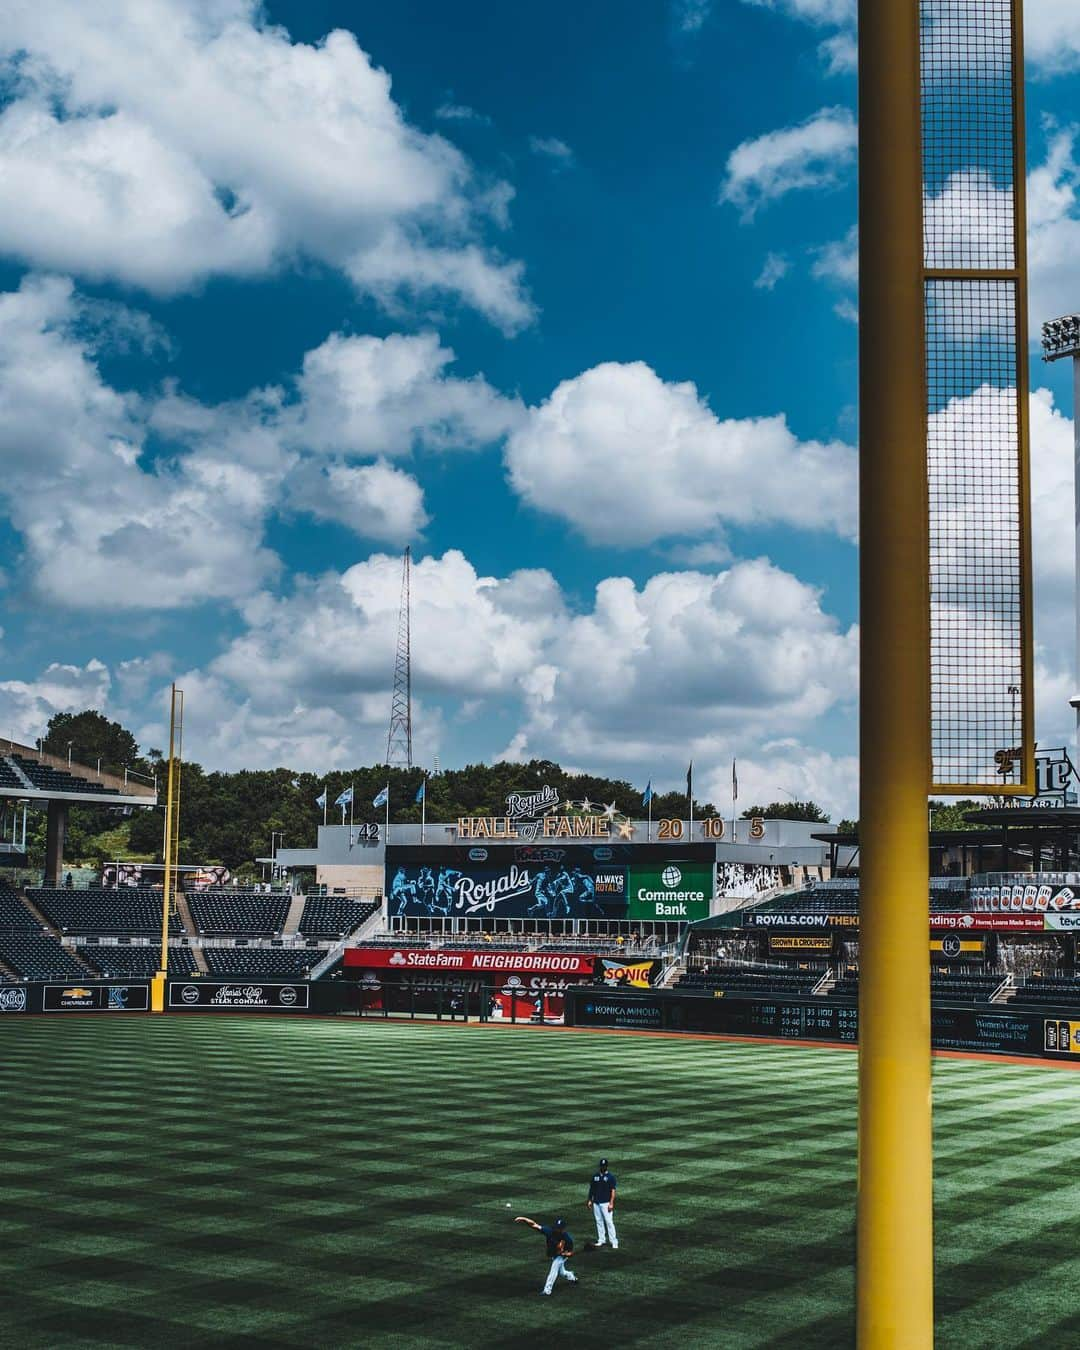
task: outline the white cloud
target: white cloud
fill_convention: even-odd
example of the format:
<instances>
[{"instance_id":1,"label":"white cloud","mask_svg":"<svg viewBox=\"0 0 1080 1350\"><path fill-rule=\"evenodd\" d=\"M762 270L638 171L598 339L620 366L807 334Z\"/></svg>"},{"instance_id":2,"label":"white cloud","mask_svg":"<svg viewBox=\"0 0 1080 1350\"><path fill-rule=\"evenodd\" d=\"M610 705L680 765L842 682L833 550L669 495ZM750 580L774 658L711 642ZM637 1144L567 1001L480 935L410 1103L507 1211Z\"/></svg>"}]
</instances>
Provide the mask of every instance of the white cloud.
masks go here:
<instances>
[{"instance_id":1,"label":"white cloud","mask_svg":"<svg viewBox=\"0 0 1080 1350\"><path fill-rule=\"evenodd\" d=\"M437 119L445 121L469 122L481 125L491 125L492 120L490 116L481 113L469 106L447 100L436 109L435 115Z\"/></svg>"},{"instance_id":2,"label":"white cloud","mask_svg":"<svg viewBox=\"0 0 1080 1350\"><path fill-rule=\"evenodd\" d=\"M38 596L65 608L167 608L249 592L273 573L276 559L259 545L266 493L273 488L273 462L255 465L232 453L140 465L147 409L139 398L112 389L102 380L89 345L75 334L80 310L68 282L29 278L17 292L0 296L0 452L5 466L0 491L6 495L11 520L22 537Z\"/></svg>"},{"instance_id":3,"label":"white cloud","mask_svg":"<svg viewBox=\"0 0 1080 1350\"><path fill-rule=\"evenodd\" d=\"M1074 283L1076 257L1080 255L1080 169L1075 154L1077 128L1051 129L1044 160L1031 169L1028 176L1028 239L1030 331L1033 342L1037 342L1042 322L1069 309L1069 293ZM940 192L927 198L928 235L934 242L932 261L937 267L964 266L975 252L984 259L994 255L1003 266L1008 260L1000 245L1012 216L1011 194L998 189L982 170L967 170L952 174ZM813 251L812 276L853 292L858 282L858 230L854 225L843 238Z\"/></svg>"},{"instance_id":4,"label":"white cloud","mask_svg":"<svg viewBox=\"0 0 1080 1350\"><path fill-rule=\"evenodd\" d=\"M856 457L849 445L798 441L782 416L720 421L690 383L666 384L643 362L628 364L606 363L562 383L509 437L505 456L512 486L530 505L571 522L588 540L609 545L643 545L673 536L714 535L719 526L782 523L802 529L827 529L851 538L856 526Z\"/></svg>"},{"instance_id":5,"label":"white cloud","mask_svg":"<svg viewBox=\"0 0 1080 1350\"><path fill-rule=\"evenodd\" d=\"M834 825L844 818L857 818L859 772L857 755L835 754L795 738L782 738L765 744L748 754L739 753L737 762L739 785L738 812L750 806L785 800L813 800L825 809ZM701 797L712 801L723 813L729 808L731 793L731 770L728 761L701 778Z\"/></svg>"},{"instance_id":6,"label":"white cloud","mask_svg":"<svg viewBox=\"0 0 1080 1350\"><path fill-rule=\"evenodd\" d=\"M290 476L286 490L289 509L302 511L316 518L334 521L373 541L401 545L417 537L429 520L423 505L423 491L412 476L380 460L373 464L353 466L342 464L321 465L308 459Z\"/></svg>"},{"instance_id":7,"label":"white cloud","mask_svg":"<svg viewBox=\"0 0 1080 1350\"><path fill-rule=\"evenodd\" d=\"M1075 157L1076 127L1071 127L1051 135L1045 161L1030 172L1028 182L1029 255L1031 335L1037 341L1042 322L1075 308L1076 259L1080 254L1080 170Z\"/></svg>"},{"instance_id":8,"label":"white cloud","mask_svg":"<svg viewBox=\"0 0 1080 1350\"><path fill-rule=\"evenodd\" d=\"M683 33L694 34L702 29L710 16L712 8L711 0L673 0L673 16L677 29Z\"/></svg>"},{"instance_id":9,"label":"white cloud","mask_svg":"<svg viewBox=\"0 0 1080 1350\"><path fill-rule=\"evenodd\" d=\"M208 706L195 733L194 752L215 764L287 763L309 769L334 763L372 761L384 752L401 580L399 557L376 554L342 573L298 581L294 594L282 599L262 594L245 606L246 631L206 668L182 678L193 711L197 702L190 691L194 687ZM414 689L414 739L419 757L438 752L439 702L463 703L496 698L520 698L565 618L561 593L549 572L522 570L501 578L479 575L461 553L451 550L439 558L421 557L413 565L412 662Z\"/></svg>"},{"instance_id":10,"label":"white cloud","mask_svg":"<svg viewBox=\"0 0 1080 1350\"><path fill-rule=\"evenodd\" d=\"M858 56L858 44L854 33L844 30L824 40L819 44L818 51L829 75L851 74L857 70Z\"/></svg>"},{"instance_id":11,"label":"white cloud","mask_svg":"<svg viewBox=\"0 0 1080 1350\"><path fill-rule=\"evenodd\" d=\"M1080 67L1080 13L1074 0L1026 0L1024 7L1025 53L1028 64L1039 75L1047 77L1070 72ZM775 11L818 27L836 27L841 31L820 43L819 52L825 62L829 74L846 73L855 70L857 53L855 29L856 0L743 0L744 4ZM683 0L689 7L708 0Z\"/></svg>"},{"instance_id":12,"label":"white cloud","mask_svg":"<svg viewBox=\"0 0 1080 1350\"><path fill-rule=\"evenodd\" d=\"M852 288L858 285L858 227L853 225L843 239L831 242L814 251L815 256L811 271L814 277Z\"/></svg>"},{"instance_id":13,"label":"white cloud","mask_svg":"<svg viewBox=\"0 0 1080 1350\"><path fill-rule=\"evenodd\" d=\"M298 385L302 405L296 414L295 437L310 449L359 454L401 456L415 449L474 448L500 439L523 415L519 402L502 397L483 378L457 379L446 373L455 353L441 346L436 334L411 336L392 335L386 338L333 336L305 355Z\"/></svg>"},{"instance_id":14,"label":"white cloud","mask_svg":"<svg viewBox=\"0 0 1080 1350\"><path fill-rule=\"evenodd\" d=\"M556 169L569 168L574 163L574 152L564 141L555 137L541 137L533 135L529 137L529 148L534 154L551 161Z\"/></svg>"},{"instance_id":15,"label":"white cloud","mask_svg":"<svg viewBox=\"0 0 1080 1350\"><path fill-rule=\"evenodd\" d=\"M767 740L813 726L826 712L854 699L857 670L857 634L854 628L845 632L821 608L819 593L763 559L735 564L720 574L678 572L655 575L640 590L627 578L612 577L598 585L592 611L573 617L549 662L551 675L528 692L523 752L618 768L661 764L677 746L701 764L730 762L733 747L749 748Z\"/></svg>"},{"instance_id":16,"label":"white cloud","mask_svg":"<svg viewBox=\"0 0 1080 1350\"><path fill-rule=\"evenodd\" d=\"M271 512L299 512L342 523L362 537L399 545L428 523L420 487L409 473L384 461L420 449L467 449L496 440L522 417L518 403L503 398L481 379L456 379L447 372L454 356L431 335L380 339L334 335L307 355L294 388L260 390L231 403L207 406L170 387L138 395L114 389L103 380L96 358L114 323L122 341L143 328L124 307L92 305L87 314L68 280L30 277L17 292L0 294L0 492L24 545L23 565L39 598L65 608L163 610L216 601L239 602L275 577L280 563L263 539Z\"/></svg>"},{"instance_id":17,"label":"white cloud","mask_svg":"<svg viewBox=\"0 0 1080 1350\"><path fill-rule=\"evenodd\" d=\"M770 251L766 256L760 273L753 283L755 288L771 292L790 270L790 261L785 255Z\"/></svg>"},{"instance_id":18,"label":"white cloud","mask_svg":"<svg viewBox=\"0 0 1080 1350\"><path fill-rule=\"evenodd\" d=\"M855 21L855 0L743 0L743 2L758 7L772 9L793 17L816 24L826 25L838 25Z\"/></svg>"},{"instance_id":19,"label":"white cloud","mask_svg":"<svg viewBox=\"0 0 1080 1350\"><path fill-rule=\"evenodd\" d=\"M823 108L801 123L774 131L743 142L729 154L719 201L737 206L745 223L752 220L758 208L793 191L834 187L855 162L857 131L853 114L844 107Z\"/></svg>"},{"instance_id":20,"label":"white cloud","mask_svg":"<svg viewBox=\"0 0 1080 1350\"><path fill-rule=\"evenodd\" d=\"M6 14L0 44L14 98L0 118L0 250L31 264L171 292L196 285L209 274L251 275L303 254L344 270L358 286L386 301L455 295L509 331L533 317L518 264L504 262L483 243L485 224L507 193L491 193L449 141L411 128L392 98L388 74L374 66L351 33L337 29L315 46L292 41L284 29L265 22L255 0L191 4L178 0L114 0L105 6L60 0L46 7L17 7Z\"/></svg>"},{"instance_id":21,"label":"white cloud","mask_svg":"<svg viewBox=\"0 0 1080 1350\"><path fill-rule=\"evenodd\" d=\"M49 665L35 681L10 680L0 682L0 735L26 745L32 745L45 733L48 722L55 713L80 711L90 708L101 710L105 708L110 690L110 675L104 664L93 658L82 667L55 663Z\"/></svg>"},{"instance_id":22,"label":"white cloud","mask_svg":"<svg viewBox=\"0 0 1080 1350\"><path fill-rule=\"evenodd\" d=\"M1080 67L1080 12L1074 0L1027 0L1024 13L1025 49L1027 60L1042 74L1047 76L1071 71Z\"/></svg>"},{"instance_id":23,"label":"white cloud","mask_svg":"<svg viewBox=\"0 0 1080 1350\"><path fill-rule=\"evenodd\" d=\"M819 593L763 559L735 564L719 574L669 571L637 587L629 578L611 577L599 584L592 601L574 613L552 575L542 570L517 571L503 577L480 575L462 554L452 550L440 557L421 557L414 565L412 644L415 730L421 760L439 752L448 724L472 718L471 752L486 757L549 757L643 780L693 753L703 784L737 753L768 766L782 762L776 738L806 735L830 712L853 705L858 635L824 612ZM214 766L286 763L303 768L372 761L384 752L400 582L400 559L377 555L343 572L300 582L288 598L258 597L243 608L245 628L210 665L182 676L189 712L187 734L192 755ZM787 768L779 786L824 797L830 756L811 747L802 768ZM159 724L142 733L160 743Z\"/></svg>"}]
</instances>

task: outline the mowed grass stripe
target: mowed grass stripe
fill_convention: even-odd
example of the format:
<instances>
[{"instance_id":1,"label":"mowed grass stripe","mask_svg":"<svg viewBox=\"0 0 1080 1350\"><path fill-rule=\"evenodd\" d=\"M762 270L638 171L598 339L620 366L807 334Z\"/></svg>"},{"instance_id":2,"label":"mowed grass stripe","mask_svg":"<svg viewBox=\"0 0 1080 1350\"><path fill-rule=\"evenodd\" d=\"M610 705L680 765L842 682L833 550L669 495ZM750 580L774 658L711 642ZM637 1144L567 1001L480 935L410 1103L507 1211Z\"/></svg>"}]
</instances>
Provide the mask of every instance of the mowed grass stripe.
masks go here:
<instances>
[{"instance_id":1,"label":"mowed grass stripe","mask_svg":"<svg viewBox=\"0 0 1080 1350\"><path fill-rule=\"evenodd\" d=\"M516 1347L552 1337L579 1346L833 1346L851 1343L856 1061L853 1055L800 1047L512 1030L225 1016L0 1023L0 1077L9 1118L0 1140L0 1199L11 1244L0 1256L0 1324L19 1346L220 1344ZM1077 1115L1071 1077L1010 1065L936 1061L939 1329L943 1345L980 1345L1008 1302L1025 1332L1065 1325L1062 1306L1044 1298L1047 1248L1060 1255L1080 1205L1065 1163ZM510 1223L513 1214L567 1212L580 1243L592 1230L584 1200L586 1179L598 1153L608 1153L622 1182L619 1211L623 1250L578 1257L581 1284L547 1301L535 1297L545 1268L541 1241ZM1077 1274L1067 1257L1053 1269L1059 1291Z\"/></svg>"}]
</instances>

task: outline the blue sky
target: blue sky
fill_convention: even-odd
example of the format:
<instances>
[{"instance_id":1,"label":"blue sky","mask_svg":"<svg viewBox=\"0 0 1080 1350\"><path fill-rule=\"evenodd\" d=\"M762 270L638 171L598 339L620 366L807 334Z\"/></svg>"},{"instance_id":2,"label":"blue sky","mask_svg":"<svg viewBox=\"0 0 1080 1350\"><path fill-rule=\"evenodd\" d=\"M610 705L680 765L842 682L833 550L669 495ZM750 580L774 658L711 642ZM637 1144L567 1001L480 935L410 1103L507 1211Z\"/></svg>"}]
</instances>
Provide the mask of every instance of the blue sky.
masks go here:
<instances>
[{"instance_id":1,"label":"blue sky","mask_svg":"<svg viewBox=\"0 0 1080 1350\"><path fill-rule=\"evenodd\" d=\"M326 768L379 758L385 746L401 548L415 554L414 675L417 751L427 763L532 755L674 787L693 755L702 789L724 802L734 753L745 795L813 795L838 814L855 809L856 619L855 89L849 0L596 0L595 4L251 3L246 0L117 0L90 8L66 0L12 20L0 38L6 102L0 115L0 496L4 583L0 733L31 740L56 709L97 706L160 745L163 689L176 677L188 693L189 749L207 765ZM1062 0L1031 0L1029 105L1034 319L1080 304L1078 181L1070 113L1080 92L1080 10ZM1042 733L1068 733L1072 530L1068 373L1037 366L1034 421Z\"/></svg>"}]
</instances>

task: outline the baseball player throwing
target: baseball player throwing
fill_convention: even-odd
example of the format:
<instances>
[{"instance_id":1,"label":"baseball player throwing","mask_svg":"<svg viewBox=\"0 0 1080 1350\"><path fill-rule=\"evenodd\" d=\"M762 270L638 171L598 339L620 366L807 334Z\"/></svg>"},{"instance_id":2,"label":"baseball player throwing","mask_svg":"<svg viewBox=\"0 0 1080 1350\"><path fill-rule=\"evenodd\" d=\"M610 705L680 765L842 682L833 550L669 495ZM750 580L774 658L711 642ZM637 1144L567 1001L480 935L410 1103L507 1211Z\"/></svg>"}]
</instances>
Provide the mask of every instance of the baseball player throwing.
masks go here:
<instances>
[{"instance_id":1,"label":"baseball player throwing","mask_svg":"<svg viewBox=\"0 0 1080 1350\"><path fill-rule=\"evenodd\" d=\"M590 1181L587 1204L592 1209L596 1227L597 1237L596 1246L601 1247L609 1242L613 1250L617 1250L619 1245L614 1218L616 1186L616 1178L608 1169L608 1160L601 1157L596 1171Z\"/></svg>"},{"instance_id":2,"label":"baseball player throwing","mask_svg":"<svg viewBox=\"0 0 1080 1350\"><path fill-rule=\"evenodd\" d=\"M572 1283L577 1282L578 1277L566 1268L566 1263L573 1254L574 1244L572 1236L566 1229L564 1218L556 1218L552 1225L542 1225L528 1217L518 1216L514 1222L525 1224L541 1233L546 1238L547 1254L552 1260L545 1284L541 1292L542 1296L550 1296L557 1280L560 1276Z\"/></svg>"}]
</instances>

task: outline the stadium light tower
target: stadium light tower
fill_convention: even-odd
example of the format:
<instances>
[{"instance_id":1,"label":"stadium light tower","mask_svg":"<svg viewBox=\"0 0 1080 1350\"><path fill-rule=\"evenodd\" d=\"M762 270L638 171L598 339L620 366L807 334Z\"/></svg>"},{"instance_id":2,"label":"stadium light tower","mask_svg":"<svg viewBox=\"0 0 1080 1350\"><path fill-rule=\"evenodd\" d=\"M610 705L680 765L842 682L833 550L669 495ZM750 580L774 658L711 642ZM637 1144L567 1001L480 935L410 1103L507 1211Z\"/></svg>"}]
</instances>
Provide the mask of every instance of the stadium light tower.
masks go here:
<instances>
[{"instance_id":1,"label":"stadium light tower","mask_svg":"<svg viewBox=\"0 0 1080 1350\"><path fill-rule=\"evenodd\" d=\"M1043 324L1042 329L1043 361L1050 363L1070 357L1073 361L1074 389L1073 419L1074 423L1074 517L1075 597L1075 691L1070 702L1076 713L1077 752L1080 757L1080 315L1070 314Z\"/></svg>"}]
</instances>

